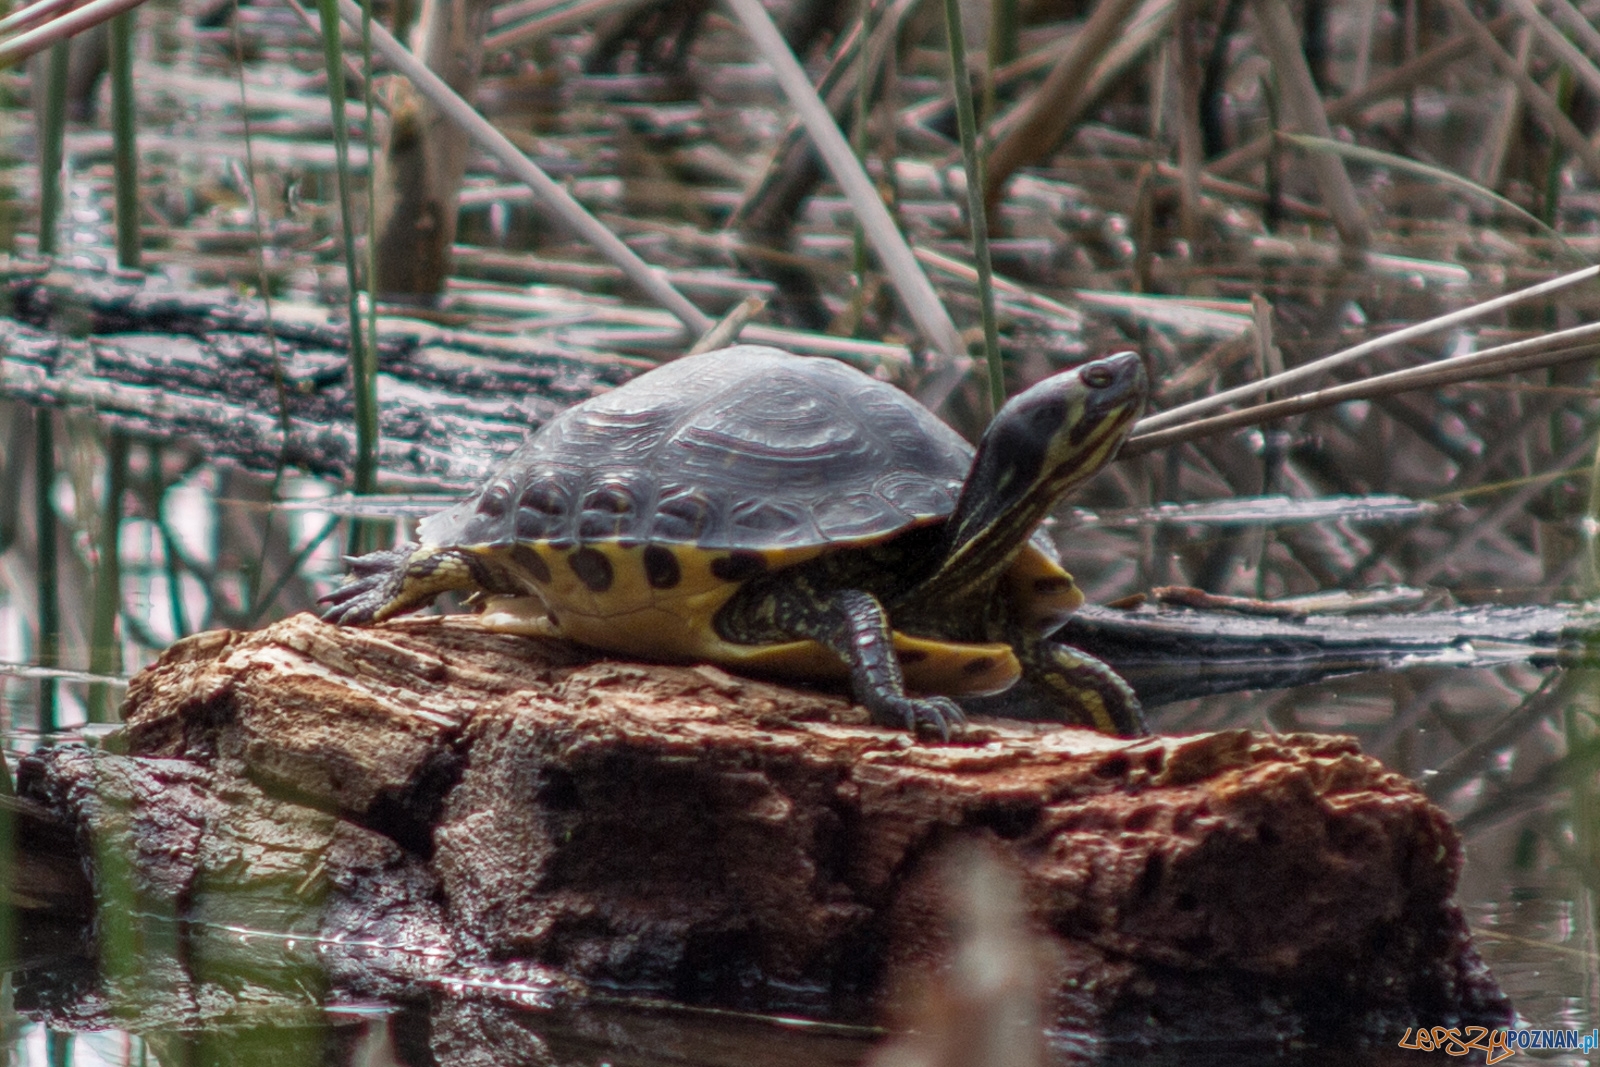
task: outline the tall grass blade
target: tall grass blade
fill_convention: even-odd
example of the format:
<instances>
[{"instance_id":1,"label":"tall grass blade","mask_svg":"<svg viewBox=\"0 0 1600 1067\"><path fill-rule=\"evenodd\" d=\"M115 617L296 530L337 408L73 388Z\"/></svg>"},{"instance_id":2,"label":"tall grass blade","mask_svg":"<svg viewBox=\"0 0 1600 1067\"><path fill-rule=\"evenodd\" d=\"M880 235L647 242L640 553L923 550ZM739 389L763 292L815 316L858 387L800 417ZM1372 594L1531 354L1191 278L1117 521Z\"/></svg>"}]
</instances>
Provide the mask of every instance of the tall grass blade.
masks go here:
<instances>
[{"instance_id":1,"label":"tall grass blade","mask_svg":"<svg viewBox=\"0 0 1600 1067\"><path fill-rule=\"evenodd\" d=\"M365 391L358 396L358 426L358 440L361 426L367 426L372 452L372 467L365 484L358 475L356 489L358 493L375 493L377 486L376 453L380 431L376 383L377 373L376 359L378 335L377 309L377 242L370 235L366 243L365 276L367 280L366 335L370 342L366 348L365 373ZM374 79L371 0L361 0L362 13L361 32L363 71L362 88L365 113L363 133L368 160L378 159L374 135L375 113L372 88ZM381 548L384 534L393 528L391 522L356 521L352 526L350 543L355 553L361 554ZM369 166L366 184L367 216L370 230L372 221L378 217L375 169ZM264 534L262 543L264 553L268 542Z\"/></svg>"},{"instance_id":2,"label":"tall grass blade","mask_svg":"<svg viewBox=\"0 0 1600 1067\"><path fill-rule=\"evenodd\" d=\"M141 266L140 205L137 142L136 138L137 124L132 69L132 44L135 14L131 11L115 16L110 23L109 63L111 87L111 120L113 137L116 245L118 265L125 268L138 270Z\"/></svg>"},{"instance_id":3,"label":"tall grass blade","mask_svg":"<svg viewBox=\"0 0 1600 1067\"><path fill-rule=\"evenodd\" d=\"M118 674L123 667L117 624L121 610L120 538L123 500L127 487L129 440L125 433L113 432L108 442L105 461L106 491L102 510L97 559L93 577L93 607L89 660L89 671L103 675ZM108 685L98 682L88 689L88 720L97 723L116 723L118 701Z\"/></svg>"},{"instance_id":4,"label":"tall grass blade","mask_svg":"<svg viewBox=\"0 0 1600 1067\"><path fill-rule=\"evenodd\" d=\"M1411 91L1428 77L1474 52L1478 43L1472 34L1462 33L1373 78L1354 91L1326 103L1325 114L1329 123L1339 123L1357 116L1365 109L1391 96ZM1270 131L1251 139L1210 161L1206 168L1209 173L1219 176L1235 173L1265 159L1275 146L1275 133ZM1502 32L1513 25L1513 16L1503 14L1486 25L1492 33Z\"/></svg>"},{"instance_id":5,"label":"tall grass blade","mask_svg":"<svg viewBox=\"0 0 1600 1067\"><path fill-rule=\"evenodd\" d=\"M1509 495L1496 506L1481 516L1448 548L1431 553L1415 570L1409 580L1420 586L1430 582L1448 570L1483 539L1505 529L1512 517L1523 513L1533 499L1545 490L1540 484L1530 484ZM1554 469L1565 468L1585 459L1593 449L1587 439L1578 441L1564 453L1552 457L1551 464ZM1600 351L1592 349L1585 354L1590 361L1600 355Z\"/></svg>"},{"instance_id":6,"label":"tall grass blade","mask_svg":"<svg viewBox=\"0 0 1600 1067\"><path fill-rule=\"evenodd\" d=\"M991 16L991 23L988 53L988 61L991 72L1016 60L1019 55L1019 34L1021 23L1018 0L994 0ZM989 90L993 91L995 80L992 75L986 79Z\"/></svg>"},{"instance_id":7,"label":"tall grass blade","mask_svg":"<svg viewBox=\"0 0 1600 1067\"><path fill-rule=\"evenodd\" d=\"M90 2L31 30L0 42L0 69L4 69L47 48L52 48L71 37L141 4L145 0L92 0Z\"/></svg>"},{"instance_id":8,"label":"tall grass blade","mask_svg":"<svg viewBox=\"0 0 1600 1067\"><path fill-rule=\"evenodd\" d=\"M965 170L965 180L973 253L977 272L991 415L1005 403L1006 392L995 311L992 265L988 237L984 171L977 145L976 119L961 16L960 0L945 0L944 9L959 135Z\"/></svg>"},{"instance_id":9,"label":"tall grass blade","mask_svg":"<svg viewBox=\"0 0 1600 1067\"><path fill-rule=\"evenodd\" d=\"M857 36L856 59L855 112L851 135L851 148L864 167L867 156L870 112L874 77L870 66L872 58L864 43L871 40L873 21L873 0L860 0L860 30ZM854 300L858 325L862 318L863 304L868 291L868 274L867 239L861 220L857 217L852 228L852 270L855 280ZM825 97L828 92L827 77L818 89Z\"/></svg>"},{"instance_id":10,"label":"tall grass blade","mask_svg":"<svg viewBox=\"0 0 1600 1067\"><path fill-rule=\"evenodd\" d=\"M73 5L73 0L40 0L13 12L0 20L0 33L12 33L37 24L71 9Z\"/></svg>"},{"instance_id":11,"label":"tall grass blade","mask_svg":"<svg viewBox=\"0 0 1600 1067\"><path fill-rule=\"evenodd\" d=\"M1473 35L1481 50L1502 73L1516 84L1525 101L1555 138L1582 162L1592 177L1600 177L1600 153L1566 114L1559 105L1529 73L1521 68L1516 59L1484 24L1465 0L1442 0L1444 9Z\"/></svg>"},{"instance_id":12,"label":"tall grass blade","mask_svg":"<svg viewBox=\"0 0 1600 1067\"><path fill-rule=\"evenodd\" d=\"M1568 0L1545 0L1544 6L1550 11L1551 17L1560 22L1565 28L1587 52L1588 56L1600 58L1600 31Z\"/></svg>"},{"instance_id":13,"label":"tall grass blade","mask_svg":"<svg viewBox=\"0 0 1600 1067\"><path fill-rule=\"evenodd\" d=\"M1236 400L1259 395L1274 389L1281 390L1351 362L1373 352L1411 340L1596 277L1600 272L1600 266L1590 266L1513 292L1426 320L1289 370L1275 378L1250 382L1142 419L1134 431L1141 434L1175 425L1227 406Z\"/></svg>"},{"instance_id":14,"label":"tall grass blade","mask_svg":"<svg viewBox=\"0 0 1600 1067\"><path fill-rule=\"evenodd\" d=\"M1600 323L1586 325L1332 386L1154 431L1135 431L1120 454L1131 456L1231 428L1263 422L1355 400L1367 400L1413 390L1430 389L1502 375L1552 367L1600 357ZM1268 383L1290 379L1286 372L1263 380Z\"/></svg>"},{"instance_id":15,"label":"tall grass blade","mask_svg":"<svg viewBox=\"0 0 1600 1067\"><path fill-rule=\"evenodd\" d=\"M40 666L57 667L60 630L58 595L57 523L52 495L55 479L53 412L45 407L35 411L35 521L37 536L37 558L36 573L38 629L36 659ZM55 678L41 679L37 728L43 735L57 730L57 690Z\"/></svg>"},{"instance_id":16,"label":"tall grass blade","mask_svg":"<svg viewBox=\"0 0 1600 1067\"><path fill-rule=\"evenodd\" d=\"M1547 225L1553 226L1559 218L1559 204L1566 159L1553 145L1545 164L1545 180L1540 215ZM1555 84L1556 100L1564 112L1571 109L1574 95L1575 81L1571 67L1565 65L1556 73ZM1592 71L1594 67L1586 64L1587 68Z\"/></svg>"},{"instance_id":17,"label":"tall grass blade","mask_svg":"<svg viewBox=\"0 0 1600 1067\"><path fill-rule=\"evenodd\" d=\"M725 0L775 74L784 93L800 117L826 166L850 203L906 309L926 340L950 365L965 360L965 343L866 173L804 71L759 0Z\"/></svg>"},{"instance_id":18,"label":"tall grass blade","mask_svg":"<svg viewBox=\"0 0 1600 1067\"><path fill-rule=\"evenodd\" d=\"M702 312L668 281L665 273L647 263L561 186L516 148L511 141L406 48L380 24L370 26L372 46L387 64L411 81L421 94L467 131L477 145L497 159L516 179L531 187L541 207L558 222L589 243L646 295L681 321L692 335L699 336L714 325L713 320ZM362 7L354 0L336 0L339 12L353 29L362 25ZM285 0L309 24L310 18L296 0Z\"/></svg>"},{"instance_id":19,"label":"tall grass blade","mask_svg":"<svg viewBox=\"0 0 1600 1067\"><path fill-rule=\"evenodd\" d=\"M356 454L353 466L353 489L359 494L374 492L377 480L378 420L376 385L375 350L363 333L360 295L360 275L356 253L349 162L349 141L346 108L346 86L342 50L342 33L337 0L318 0L337 164L338 196L346 274L351 376L355 418ZM361 522L352 523L351 551L361 552L365 536Z\"/></svg>"},{"instance_id":20,"label":"tall grass blade","mask_svg":"<svg viewBox=\"0 0 1600 1067\"><path fill-rule=\"evenodd\" d=\"M69 69L69 45L63 41L52 46L46 63L47 71L43 107L40 113L39 146L40 169L38 250L41 256L53 256L57 249L57 232L63 197L62 184L63 143L65 124L65 102Z\"/></svg>"},{"instance_id":21,"label":"tall grass blade","mask_svg":"<svg viewBox=\"0 0 1600 1067\"><path fill-rule=\"evenodd\" d=\"M1527 223L1544 236L1558 243L1580 263L1587 263L1587 258L1575 249L1547 222L1491 189L1447 169L1369 147L1342 142L1335 139L1292 133L1279 133L1279 137L1307 151L1335 153L1346 158L1409 173L1456 189L1483 200Z\"/></svg>"},{"instance_id":22,"label":"tall grass blade","mask_svg":"<svg viewBox=\"0 0 1600 1067\"><path fill-rule=\"evenodd\" d=\"M1531 28L1540 41L1574 73L1588 87L1591 94L1600 93L1600 68L1541 12L1535 0L1511 0L1511 6L1515 8L1525 25Z\"/></svg>"},{"instance_id":23,"label":"tall grass blade","mask_svg":"<svg viewBox=\"0 0 1600 1067\"><path fill-rule=\"evenodd\" d=\"M1109 55L1139 0L1101 0L1045 79L1003 135L990 134L997 139L987 161L987 185L983 193L988 204L998 204L1003 186L1019 168L1032 164L1058 144L1092 97L1088 87L1094 71Z\"/></svg>"},{"instance_id":24,"label":"tall grass blade","mask_svg":"<svg viewBox=\"0 0 1600 1067\"><path fill-rule=\"evenodd\" d=\"M1252 5L1260 44L1270 59L1280 102L1296 131L1331 139L1325 104L1317 88L1300 42L1301 35L1284 0L1253 0ZM1323 202L1333 217L1335 226L1346 245L1361 248L1370 243L1370 229L1353 184L1340 158L1314 154L1310 162Z\"/></svg>"}]
</instances>

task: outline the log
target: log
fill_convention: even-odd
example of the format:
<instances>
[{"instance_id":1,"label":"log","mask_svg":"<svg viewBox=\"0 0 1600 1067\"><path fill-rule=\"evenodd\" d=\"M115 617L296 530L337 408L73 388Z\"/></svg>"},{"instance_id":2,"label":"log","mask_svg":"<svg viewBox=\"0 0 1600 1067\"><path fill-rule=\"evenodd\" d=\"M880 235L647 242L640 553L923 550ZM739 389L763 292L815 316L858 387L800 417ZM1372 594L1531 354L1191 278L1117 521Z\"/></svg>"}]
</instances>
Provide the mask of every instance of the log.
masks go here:
<instances>
[{"instance_id":1,"label":"log","mask_svg":"<svg viewBox=\"0 0 1600 1067\"><path fill-rule=\"evenodd\" d=\"M1481 605L1443 610L1383 611L1359 614L1316 613L1276 618L1208 608L1144 606L1129 611L1085 604L1054 634L1055 638L1107 661L1131 683L1147 707L1209 694L1304 685L1343 674L1426 666L1487 667L1520 660L1542 668L1554 663L1576 666L1592 663L1593 634L1600 628L1600 616L1587 604L1558 603L1546 605Z\"/></svg>"},{"instance_id":2,"label":"log","mask_svg":"<svg viewBox=\"0 0 1600 1067\"><path fill-rule=\"evenodd\" d=\"M212 459L267 473L285 464L326 476L346 477L354 456L346 328L321 310L278 304L270 317L260 304L220 291L183 292L137 275L29 269L0 259L0 355L0 396L36 405L91 408L105 427L149 440L188 442ZM385 317L377 350L383 408L381 462L390 484L465 489L520 443L530 427L651 365L560 343L508 338Z\"/></svg>"},{"instance_id":3,"label":"log","mask_svg":"<svg viewBox=\"0 0 1600 1067\"><path fill-rule=\"evenodd\" d=\"M948 746L869 726L865 711L836 696L734 677L716 668L617 663L567 644L485 632L471 616L410 619L371 629L334 628L302 614L254 633L212 632L181 641L130 684L121 753L62 747L28 755L19 766L18 793L80 826L91 868L122 855L132 914L170 916L210 976L186 975L179 1004L163 1001L164 1022L195 1022L217 1001L203 989L269 985L264 975L315 966L337 992L418 999L494 989L519 1003L558 1004L598 991L845 1021L872 1019L896 976L937 967L949 942L939 856L976 840L1014 870L1044 959L1043 1016L1056 1029L1164 1040L1183 1035L1385 1034L1405 1025L1506 1022L1510 1009L1473 947L1454 894L1461 844L1443 812L1345 738L1238 731L1125 741L1078 729L982 719Z\"/></svg>"}]
</instances>

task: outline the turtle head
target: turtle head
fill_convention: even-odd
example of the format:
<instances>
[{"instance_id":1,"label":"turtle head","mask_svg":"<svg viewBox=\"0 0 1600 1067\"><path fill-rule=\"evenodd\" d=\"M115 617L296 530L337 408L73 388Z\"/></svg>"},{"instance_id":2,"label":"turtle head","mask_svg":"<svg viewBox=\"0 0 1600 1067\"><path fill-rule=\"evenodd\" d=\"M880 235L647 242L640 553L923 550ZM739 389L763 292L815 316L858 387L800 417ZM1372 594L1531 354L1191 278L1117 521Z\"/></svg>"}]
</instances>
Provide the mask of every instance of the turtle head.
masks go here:
<instances>
[{"instance_id":1,"label":"turtle head","mask_svg":"<svg viewBox=\"0 0 1600 1067\"><path fill-rule=\"evenodd\" d=\"M959 572L962 578L980 582L1002 570L1045 515L1062 496L1100 470L1114 456L1142 410L1148 387L1142 360L1136 352L1123 352L1058 373L1014 397L999 411L982 438L950 523L942 572Z\"/></svg>"},{"instance_id":2,"label":"turtle head","mask_svg":"<svg viewBox=\"0 0 1600 1067\"><path fill-rule=\"evenodd\" d=\"M1047 508L1068 491L1093 475L1113 458L1143 407L1148 385L1142 361L1135 352L1123 352L1056 374L1012 398L995 417L981 441L964 493L982 485L978 492L996 500L1002 508L1036 493L1048 496Z\"/></svg>"}]
</instances>

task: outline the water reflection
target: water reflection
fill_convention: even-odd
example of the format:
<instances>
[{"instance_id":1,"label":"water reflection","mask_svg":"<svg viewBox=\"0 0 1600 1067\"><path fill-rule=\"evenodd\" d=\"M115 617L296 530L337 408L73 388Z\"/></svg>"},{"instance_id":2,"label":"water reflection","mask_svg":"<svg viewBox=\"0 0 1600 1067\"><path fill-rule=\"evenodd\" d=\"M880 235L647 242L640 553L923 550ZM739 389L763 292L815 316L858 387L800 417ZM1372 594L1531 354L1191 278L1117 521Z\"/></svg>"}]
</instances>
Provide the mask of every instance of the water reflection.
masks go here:
<instances>
[{"instance_id":1,"label":"water reflection","mask_svg":"<svg viewBox=\"0 0 1600 1067\"><path fill-rule=\"evenodd\" d=\"M337 1013L330 1013L326 1019L303 1027L277 1026L229 1032L173 1031L140 1035L125 1031L65 1032L30 1023L18 1026L7 1047L13 1067L142 1067L147 1064L195 1067L285 1064L346 1064L352 1067L413 1067L436 1062L426 1057L426 1045L414 1045L408 1054L395 1044L394 1028L387 1014L368 1019L341 1020Z\"/></svg>"},{"instance_id":2,"label":"water reflection","mask_svg":"<svg viewBox=\"0 0 1600 1067\"><path fill-rule=\"evenodd\" d=\"M853 1067L874 1053L875 1044L867 1035L792 1021L698 1014L674 1009L601 1005L557 1012L536 1012L487 1003L450 1000L426 1006L336 1006L305 1020L262 1018L251 1023L205 1029L61 1030L7 1011L0 1023L0 1051L9 1067L130 1067L156 1064L188 1067L325 1064L329 1067L602 1067ZM1291 1041L1271 1048L1240 1044L1219 1033L1214 1040L1155 1048L1101 1042L1083 1035L1050 1034L1049 1064L1115 1067L1175 1067L1192 1064L1411 1067L1427 1064L1482 1062L1435 1053L1408 1052L1385 1044L1319 1047ZM1576 1064L1592 1062L1579 1053L1515 1053L1506 1063ZM1576 1015L1549 1024L1587 1032Z\"/></svg>"},{"instance_id":3,"label":"water reflection","mask_svg":"<svg viewBox=\"0 0 1600 1067\"><path fill-rule=\"evenodd\" d=\"M695 1064L705 1067L843 1067L858 1063L871 1046L867 1035L846 1028L666 1008L598 1006L572 1011L538 1013L482 1001L445 999L428 1006L341 1005L297 1019L266 1011L232 1025L193 1029L153 1028L137 1033L126 1030L66 1031L28 1020L8 1010L0 1023L1 1053L10 1067L128 1067L155 1064L188 1067L327 1064L331 1067L538 1067L550 1064L626 1064L648 1067Z\"/></svg>"}]
</instances>

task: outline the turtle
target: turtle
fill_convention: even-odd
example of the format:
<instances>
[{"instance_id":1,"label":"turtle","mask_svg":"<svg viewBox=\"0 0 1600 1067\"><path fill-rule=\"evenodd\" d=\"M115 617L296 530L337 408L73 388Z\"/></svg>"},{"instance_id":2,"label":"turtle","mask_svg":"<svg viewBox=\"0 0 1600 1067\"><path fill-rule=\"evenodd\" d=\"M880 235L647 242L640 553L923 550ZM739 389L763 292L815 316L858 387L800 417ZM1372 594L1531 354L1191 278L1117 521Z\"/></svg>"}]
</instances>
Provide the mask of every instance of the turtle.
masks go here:
<instances>
[{"instance_id":1,"label":"turtle","mask_svg":"<svg viewBox=\"0 0 1600 1067\"><path fill-rule=\"evenodd\" d=\"M468 498L420 522L417 541L349 559L350 577L326 596L326 621L369 625L426 605L447 589L472 593L489 628L564 638L614 653L668 662L711 662L748 674L817 682L845 682L876 724L949 737L966 725L957 697L1000 693L1022 677L1060 706L1063 720L1126 736L1147 734L1137 696L1111 667L1048 636L1084 598L1038 525L1058 500L1112 459L1143 407L1148 384L1140 355L1126 351L1059 372L1012 398L994 417L976 448L902 390L838 361L756 345L739 345L668 362L559 414L540 428Z\"/></svg>"}]
</instances>

